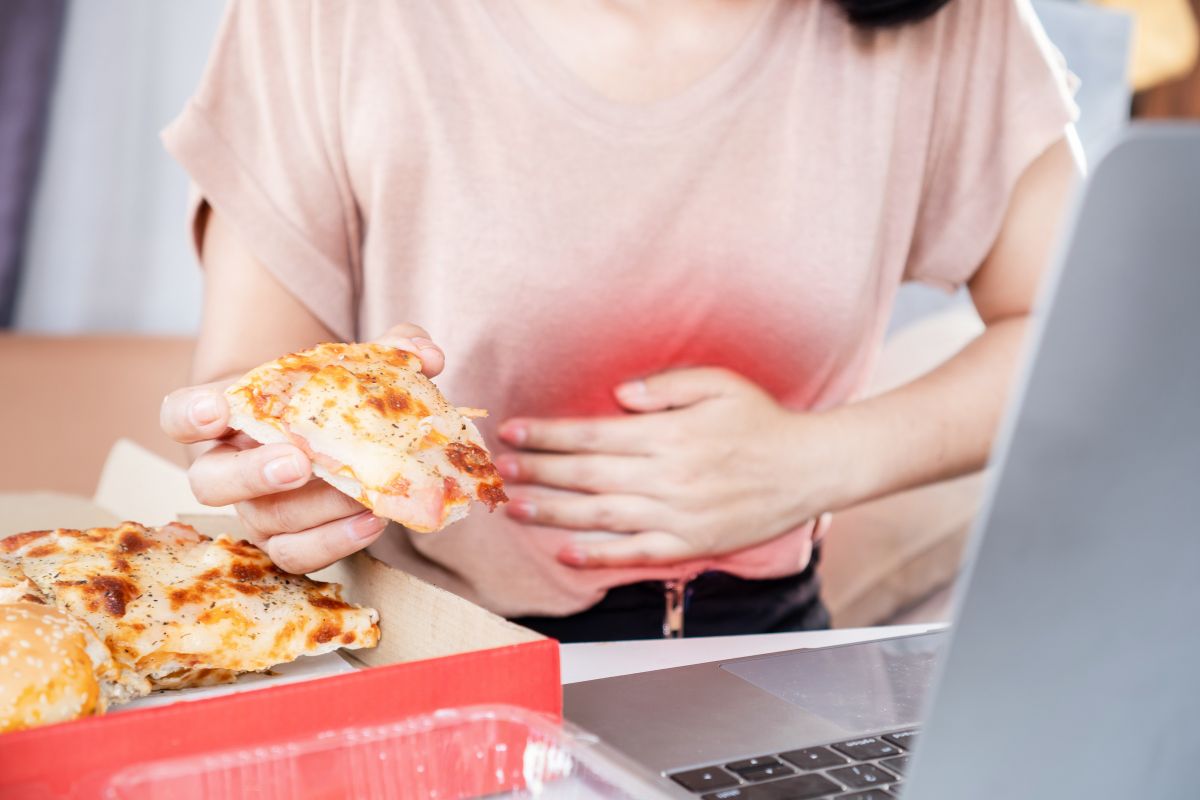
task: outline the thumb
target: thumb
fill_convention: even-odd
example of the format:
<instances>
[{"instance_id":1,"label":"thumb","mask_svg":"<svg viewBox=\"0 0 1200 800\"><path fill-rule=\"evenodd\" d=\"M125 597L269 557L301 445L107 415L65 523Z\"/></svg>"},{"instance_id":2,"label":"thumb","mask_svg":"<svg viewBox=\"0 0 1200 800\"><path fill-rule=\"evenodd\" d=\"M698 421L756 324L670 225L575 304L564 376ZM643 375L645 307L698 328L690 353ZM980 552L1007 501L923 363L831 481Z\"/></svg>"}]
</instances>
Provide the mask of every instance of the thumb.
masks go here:
<instances>
[{"instance_id":1,"label":"thumb","mask_svg":"<svg viewBox=\"0 0 1200 800\"><path fill-rule=\"evenodd\" d=\"M223 391L233 383L233 378L207 384L177 389L165 397L160 408L160 426L165 433L176 442L188 444L220 438L228 433L229 408Z\"/></svg>"},{"instance_id":2,"label":"thumb","mask_svg":"<svg viewBox=\"0 0 1200 800\"><path fill-rule=\"evenodd\" d=\"M424 375L433 378L441 372L445 364L445 356L440 347L433 342L428 331L417 325L410 323L403 323L394 326L372 341L412 353L420 359Z\"/></svg>"},{"instance_id":3,"label":"thumb","mask_svg":"<svg viewBox=\"0 0 1200 800\"><path fill-rule=\"evenodd\" d=\"M634 534L597 542L575 542L561 549L558 554L559 561L570 566L580 568L626 567L671 564L689 560L698 556L688 542L671 533L654 531Z\"/></svg>"},{"instance_id":4,"label":"thumb","mask_svg":"<svg viewBox=\"0 0 1200 800\"><path fill-rule=\"evenodd\" d=\"M732 372L720 368L706 367L674 370L655 374L644 379L621 384L613 391L618 402L626 410L637 412L651 412L691 406L706 400L731 394L744 388L745 380Z\"/></svg>"}]
</instances>

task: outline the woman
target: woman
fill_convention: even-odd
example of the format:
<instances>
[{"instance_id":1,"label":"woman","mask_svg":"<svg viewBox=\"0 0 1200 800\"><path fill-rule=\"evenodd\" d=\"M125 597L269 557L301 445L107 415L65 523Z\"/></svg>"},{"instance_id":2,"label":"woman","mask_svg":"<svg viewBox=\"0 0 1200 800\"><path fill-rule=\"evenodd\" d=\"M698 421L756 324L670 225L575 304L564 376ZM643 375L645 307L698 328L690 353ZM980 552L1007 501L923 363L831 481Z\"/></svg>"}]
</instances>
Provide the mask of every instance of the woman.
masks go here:
<instances>
[{"instance_id":1,"label":"woman","mask_svg":"<svg viewBox=\"0 0 1200 800\"><path fill-rule=\"evenodd\" d=\"M814 519L869 499L977 469L985 461L1038 278L1076 166L1069 138L1073 109L1063 72L1024 0L594 0L445 0L441 2L302 3L232 3L200 89L164 139L199 187L193 229L207 278L194 386L168 397L162 424L175 439L209 447L190 470L194 490L209 505L234 503L254 538L278 564L295 572L313 569L362 549L566 641L660 635L664 591L689 580L688 632L709 634L814 628L827 625L814 570ZM415 352L452 400L492 409L483 435L496 446L512 499L505 516L478 514L435 536L393 530L311 475L308 460L294 448L229 438L219 387L251 366L319 341L382 338ZM987 331L941 369L882 396L861 400L899 284L907 279L969 289Z\"/></svg>"}]
</instances>

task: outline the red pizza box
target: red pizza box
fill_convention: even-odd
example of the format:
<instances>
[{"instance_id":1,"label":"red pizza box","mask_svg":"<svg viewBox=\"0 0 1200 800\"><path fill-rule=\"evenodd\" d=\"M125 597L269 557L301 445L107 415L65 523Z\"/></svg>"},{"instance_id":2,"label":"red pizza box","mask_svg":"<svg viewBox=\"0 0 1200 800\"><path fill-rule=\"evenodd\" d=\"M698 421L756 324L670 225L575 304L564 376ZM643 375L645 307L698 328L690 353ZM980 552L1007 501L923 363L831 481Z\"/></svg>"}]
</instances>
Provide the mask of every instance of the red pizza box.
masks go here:
<instances>
[{"instance_id":1,"label":"red pizza box","mask_svg":"<svg viewBox=\"0 0 1200 800\"><path fill-rule=\"evenodd\" d=\"M315 740L349 729L385 725L441 709L496 704L520 707L561 720L561 692L558 643L511 623L459 597L392 568L362 553L337 564L316 576L343 584L348 600L379 609L382 638L377 649L353 651L347 658L356 668L341 674L261 688L199 700L189 700L0 735L0 800L112 797L105 787L114 776L138 764L237 749L270 747ZM235 523L229 517L196 515L182 472L133 445L121 442L109 458L95 499L48 493L0 494L0 537L31 529L109 525L123 517L157 525L174 516L212 534ZM176 511L165 516L164 506Z\"/></svg>"}]
</instances>

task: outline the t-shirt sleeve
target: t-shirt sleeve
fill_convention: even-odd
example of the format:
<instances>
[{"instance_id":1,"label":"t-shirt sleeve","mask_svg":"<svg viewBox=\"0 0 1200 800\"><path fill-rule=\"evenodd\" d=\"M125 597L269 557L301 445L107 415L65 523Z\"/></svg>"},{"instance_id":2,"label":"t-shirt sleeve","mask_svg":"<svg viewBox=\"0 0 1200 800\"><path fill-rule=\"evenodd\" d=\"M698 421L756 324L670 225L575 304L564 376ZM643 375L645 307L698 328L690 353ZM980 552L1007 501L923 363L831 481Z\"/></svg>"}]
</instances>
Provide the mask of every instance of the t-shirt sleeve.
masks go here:
<instances>
[{"instance_id":1,"label":"t-shirt sleeve","mask_svg":"<svg viewBox=\"0 0 1200 800\"><path fill-rule=\"evenodd\" d=\"M199 88L176 119L163 131L164 146L188 173L193 183L191 229L198 249L207 205L219 212L263 266L340 338L355 338L355 288L359 254L356 207L344 167L337 116L337 47L317 39L330 27L328 18L314 19L311 4L305 0L235 0L229 4Z\"/></svg>"},{"instance_id":2,"label":"t-shirt sleeve","mask_svg":"<svg viewBox=\"0 0 1200 800\"><path fill-rule=\"evenodd\" d=\"M1073 98L1074 81L1058 51L1051 45L1027 0L953 0L939 16L942 58L938 73L930 159L905 277L951 290L968 281L984 261L1000 231L1015 184L1031 163L1064 136L1078 114Z\"/></svg>"}]
</instances>

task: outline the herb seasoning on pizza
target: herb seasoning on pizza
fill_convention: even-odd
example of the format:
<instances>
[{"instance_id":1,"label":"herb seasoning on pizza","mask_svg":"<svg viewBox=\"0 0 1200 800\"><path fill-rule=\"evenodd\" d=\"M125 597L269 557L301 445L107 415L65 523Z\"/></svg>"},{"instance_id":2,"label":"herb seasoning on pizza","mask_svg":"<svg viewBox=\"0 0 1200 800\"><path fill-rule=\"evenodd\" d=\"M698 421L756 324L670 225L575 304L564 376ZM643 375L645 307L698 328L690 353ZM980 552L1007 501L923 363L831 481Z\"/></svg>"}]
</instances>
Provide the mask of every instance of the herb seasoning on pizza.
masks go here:
<instances>
[{"instance_id":1,"label":"herb seasoning on pizza","mask_svg":"<svg viewBox=\"0 0 1200 800\"><path fill-rule=\"evenodd\" d=\"M107 647L117 667L102 675L110 703L124 702L154 690L186 688L232 682L240 673L261 671L304 655L317 655L341 648L372 648L379 642L378 613L343 600L340 586L282 572L258 548L222 535L213 540L178 522L154 529L127 521L116 528L37 530L0 539L0 586L7 585L9 593L22 592L22 603L43 603L82 621Z\"/></svg>"},{"instance_id":2,"label":"herb seasoning on pizza","mask_svg":"<svg viewBox=\"0 0 1200 800\"><path fill-rule=\"evenodd\" d=\"M231 410L230 425L262 443L292 443L311 458L314 473L379 515L419 532L436 531L466 516L473 498L491 509L507 500L501 479L471 418L487 414L480 409L452 407L422 371L416 355L384 345L330 343L283 357L254 369L226 391Z\"/></svg>"}]
</instances>

